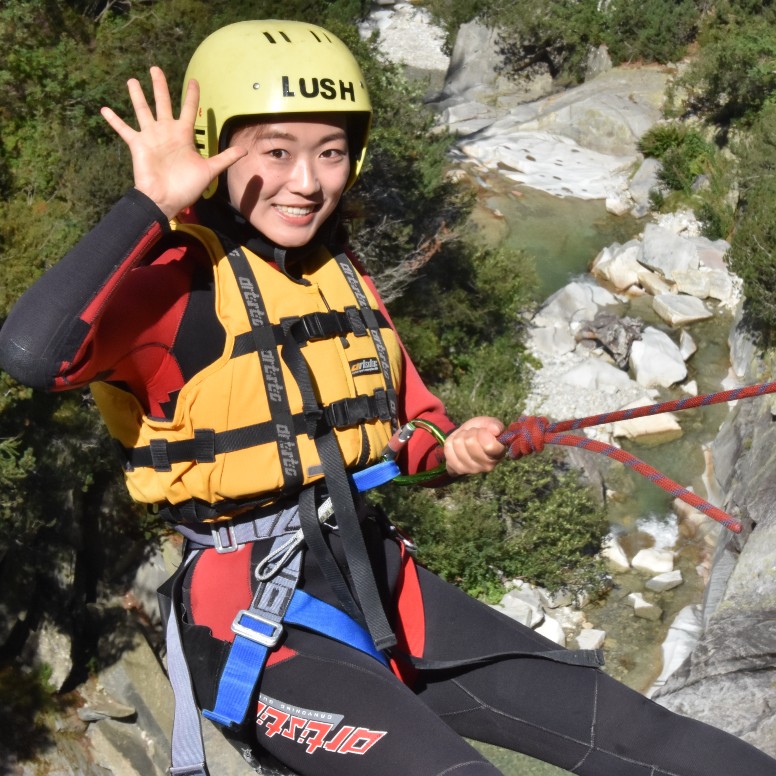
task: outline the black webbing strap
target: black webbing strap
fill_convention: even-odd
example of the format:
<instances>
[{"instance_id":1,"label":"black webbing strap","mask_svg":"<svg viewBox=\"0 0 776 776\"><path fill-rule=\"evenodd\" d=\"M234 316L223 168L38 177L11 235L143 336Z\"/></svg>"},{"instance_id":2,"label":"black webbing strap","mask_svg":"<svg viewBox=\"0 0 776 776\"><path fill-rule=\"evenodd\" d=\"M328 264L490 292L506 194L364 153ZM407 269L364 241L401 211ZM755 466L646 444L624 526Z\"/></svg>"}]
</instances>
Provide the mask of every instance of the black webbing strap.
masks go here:
<instances>
[{"instance_id":1,"label":"black webbing strap","mask_svg":"<svg viewBox=\"0 0 776 776\"><path fill-rule=\"evenodd\" d=\"M323 528L318 517L315 490L315 486L304 489L299 496L299 516L304 538L308 549L347 614L365 628L366 624L363 616L354 599L338 565L327 544L323 532Z\"/></svg>"},{"instance_id":2,"label":"black webbing strap","mask_svg":"<svg viewBox=\"0 0 776 776\"><path fill-rule=\"evenodd\" d=\"M188 440L168 441L160 438L152 440L150 445L133 448L120 447L120 452L125 463L125 468L152 467L159 471L169 471L171 464L190 461L200 463L213 462L218 454L231 452L277 441L277 423L272 420L260 423L220 432L216 432L210 429L195 429L194 438ZM306 433L306 424L303 414L292 415L292 426L294 435Z\"/></svg>"},{"instance_id":3,"label":"black webbing strap","mask_svg":"<svg viewBox=\"0 0 776 776\"><path fill-rule=\"evenodd\" d=\"M316 445L323 468L338 527L355 591L365 618L368 630L378 651L389 648L396 644L396 638L389 625L384 611L358 517L350 484L333 431L329 430L316 438Z\"/></svg>"},{"instance_id":4,"label":"black webbing strap","mask_svg":"<svg viewBox=\"0 0 776 776\"><path fill-rule=\"evenodd\" d=\"M170 441L161 438L152 440L149 445L133 448L126 448L117 443L119 452L126 470L143 467L152 467L158 471L170 471L172 464L193 461L200 463L213 462L218 454L227 453L277 441L277 423L273 420L219 432L208 429L195 429L193 439ZM386 392L378 389L373 396L362 395L333 402L322 410L322 416L329 426L340 429L375 420L388 420L390 411ZM292 415L294 437L308 432L308 423L303 412Z\"/></svg>"},{"instance_id":5,"label":"black webbing strap","mask_svg":"<svg viewBox=\"0 0 776 776\"><path fill-rule=\"evenodd\" d=\"M355 592L366 621L367 628L378 650L388 648L397 642L388 622L381 601L361 530L350 482L347 476L342 455L332 429L319 421L323 419L323 411L317 403L308 366L302 354L300 345L289 334L282 348L282 357L294 377L301 394L306 414L309 407L309 436L314 439L339 529ZM331 579L330 584L340 586L339 579Z\"/></svg>"},{"instance_id":6,"label":"black webbing strap","mask_svg":"<svg viewBox=\"0 0 776 776\"><path fill-rule=\"evenodd\" d=\"M358 337L368 335L368 326L361 311L354 306L341 311L314 312L298 317L284 319L281 323L268 326L265 334L267 346L281 344L288 332L301 346L308 342L352 333ZM236 335L231 356L234 358L254 352L256 347L252 331ZM372 311L379 327L389 328L388 321L380 311Z\"/></svg>"},{"instance_id":7,"label":"black webbing strap","mask_svg":"<svg viewBox=\"0 0 776 776\"><path fill-rule=\"evenodd\" d=\"M355 269L345 253L338 253L334 257L350 287L373 341L377 353L389 403L392 426L396 431L399 424L398 402L390 368L390 362L387 349L380 331L380 325L375 311L371 308L357 273Z\"/></svg>"},{"instance_id":8,"label":"black webbing strap","mask_svg":"<svg viewBox=\"0 0 776 776\"><path fill-rule=\"evenodd\" d=\"M266 334L269 321L265 304L254 274L242 249L232 242L225 246L228 250L227 257L238 284L248 315L260 365L264 378L266 394L275 431L275 437L286 491L302 485L303 474L293 415L290 410L279 354L274 342L270 346Z\"/></svg>"},{"instance_id":9,"label":"black webbing strap","mask_svg":"<svg viewBox=\"0 0 776 776\"><path fill-rule=\"evenodd\" d=\"M521 650L508 650L452 660L437 660L420 658L401 652L397 653L400 658L419 670L432 671L447 671L471 666L488 664L511 658L539 658L570 665L589 667L601 667L605 663L602 650L574 650L559 649L533 652Z\"/></svg>"}]
</instances>

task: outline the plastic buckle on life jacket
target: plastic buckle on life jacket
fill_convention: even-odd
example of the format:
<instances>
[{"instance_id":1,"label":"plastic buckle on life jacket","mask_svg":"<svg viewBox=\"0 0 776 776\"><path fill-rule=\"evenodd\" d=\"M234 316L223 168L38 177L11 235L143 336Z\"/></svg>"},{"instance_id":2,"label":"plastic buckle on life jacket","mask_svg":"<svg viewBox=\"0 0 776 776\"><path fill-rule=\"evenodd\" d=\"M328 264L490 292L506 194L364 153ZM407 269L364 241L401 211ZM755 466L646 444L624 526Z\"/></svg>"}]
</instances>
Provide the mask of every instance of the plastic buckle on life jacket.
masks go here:
<instances>
[{"instance_id":1,"label":"plastic buckle on life jacket","mask_svg":"<svg viewBox=\"0 0 776 776\"><path fill-rule=\"evenodd\" d=\"M235 552L240 548L237 540L233 523L230 521L226 524L218 524L211 529L215 551L221 554ZM228 540L225 543L224 539Z\"/></svg>"},{"instance_id":2,"label":"plastic buckle on life jacket","mask_svg":"<svg viewBox=\"0 0 776 776\"><path fill-rule=\"evenodd\" d=\"M282 622L268 619L248 610L243 609L238 612L231 626L231 630L235 633L268 648L272 648L276 646L284 630ZM268 633L253 626L253 625L270 628ZM251 625L243 624L243 619L250 621Z\"/></svg>"}]
</instances>

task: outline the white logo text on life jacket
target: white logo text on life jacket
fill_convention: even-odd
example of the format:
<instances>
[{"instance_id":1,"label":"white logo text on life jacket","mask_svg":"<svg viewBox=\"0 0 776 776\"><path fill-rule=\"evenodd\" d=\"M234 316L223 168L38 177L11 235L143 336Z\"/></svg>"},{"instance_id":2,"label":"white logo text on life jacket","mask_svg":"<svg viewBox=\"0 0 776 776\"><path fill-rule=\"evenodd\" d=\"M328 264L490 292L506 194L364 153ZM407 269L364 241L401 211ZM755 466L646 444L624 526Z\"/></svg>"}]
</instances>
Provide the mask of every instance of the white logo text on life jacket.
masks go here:
<instances>
[{"instance_id":1,"label":"white logo text on life jacket","mask_svg":"<svg viewBox=\"0 0 776 776\"><path fill-rule=\"evenodd\" d=\"M331 78L320 78L314 77L308 80L302 77L292 80L287 76L282 76L283 97L295 97L298 92L301 97L308 98L320 97L326 100L356 101L354 82L345 82L339 79L338 84Z\"/></svg>"},{"instance_id":2,"label":"white logo text on life jacket","mask_svg":"<svg viewBox=\"0 0 776 776\"><path fill-rule=\"evenodd\" d=\"M363 755L388 733L385 731L377 731L362 727L341 724L344 719L343 715L330 712L312 710L285 703L260 693L256 720L257 726L263 728L264 734L270 738L279 735L304 746L306 753L311 754L321 748L325 751L341 754L352 754Z\"/></svg>"},{"instance_id":3,"label":"white logo text on life jacket","mask_svg":"<svg viewBox=\"0 0 776 776\"><path fill-rule=\"evenodd\" d=\"M364 358L351 361L349 363L352 376L359 376L364 375L379 374L381 370L379 362L376 358Z\"/></svg>"}]
</instances>

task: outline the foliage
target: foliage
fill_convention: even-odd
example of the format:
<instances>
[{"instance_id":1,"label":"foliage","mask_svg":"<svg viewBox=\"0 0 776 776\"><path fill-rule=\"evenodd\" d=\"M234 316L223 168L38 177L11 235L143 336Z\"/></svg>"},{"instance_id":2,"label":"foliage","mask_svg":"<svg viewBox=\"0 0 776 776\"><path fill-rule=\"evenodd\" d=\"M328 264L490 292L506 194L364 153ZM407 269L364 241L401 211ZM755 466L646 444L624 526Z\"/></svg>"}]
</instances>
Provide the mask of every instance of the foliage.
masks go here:
<instances>
[{"instance_id":1,"label":"foliage","mask_svg":"<svg viewBox=\"0 0 776 776\"><path fill-rule=\"evenodd\" d=\"M529 0L429 0L428 4L434 14L445 22L452 35L461 23L477 18L499 29L505 72L515 78L531 77L542 66L559 82L577 82L583 79L590 49L606 44L614 64L638 60L663 63L675 61L684 56L688 45L695 37L702 10L696 0L646 0L636 3L631 0L610 0L606 4L593 0L550 0L544 3L536 3Z\"/></svg>"},{"instance_id":2,"label":"foliage","mask_svg":"<svg viewBox=\"0 0 776 776\"><path fill-rule=\"evenodd\" d=\"M743 15L740 7L737 13L723 14L707 27L699 54L682 77L679 85L687 90L687 108L717 124L724 125L741 120L750 123L766 103L773 99L776 88L776 27L773 23L773 8L770 9L770 19L759 14Z\"/></svg>"},{"instance_id":3,"label":"foliage","mask_svg":"<svg viewBox=\"0 0 776 776\"><path fill-rule=\"evenodd\" d=\"M606 7L606 17L603 23L602 39L607 45L614 63L638 61L665 63L678 61L685 55L688 44L696 37L699 11L697 0L651 0L635 3L630 0L614 0Z\"/></svg>"},{"instance_id":4,"label":"foliage","mask_svg":"<svg viewBox=\"0 0 776 776\"><path fill-rule=\"evenodd\" d=\"M679 122L670 122L655 125L646 132L639 141L639 150L646 156L660 160L661 166L658 176L661 186L650 194L653 208L660 210L671 210L683 206L689 206L695 210L703 226L704 235L712 239L727 238L733 229L734 208L730 201L729 192L733 182L734 166L715 144L707 140L698 128Z\"/></svg>"},{"instance_id":5,"label":"foliage","mask_svg":"<svg viewBox=\"0 0 776 776\"><path fill-rule=\"evenodd\" d=\"M747 139L739 149L741 212L728 257L730 268L743 279L746 301L745 310L747 321L769 341L776 326L776 300L772 291L776 285L776 260L774 256L776 241L776 214L773 204L776 199L776 103L766 106Z\"/></svg>"},{"instance_id":6,"label":"foliage","mask_svg":"<svg viewBox=\"0 0 776 776\"><path fill-rule=\"evenodd\" d=\"M513 463L504 463L489 475L462 479L443 489L432 490L416 489L405 491L396 486L382 494L383 504L419 546L419 560L437 574L475 595L495 599L502 596L504 581L518 577L554 590L564 588L575 590L585 589L593 595L604 590L604 573L600 561L596 556L607 528L604 512L578 480L574 473L565 469L559 461L545 454Z\"/></svg>"},{"instance_id":7,"label":"foliage","mask_svg":"<svg viewBox=\"0 0 776 776\"><path fill-rule=\"evenodd\" d=\"M698 176L705 172L715 149L698 131L684 124L657 124L647 131L639 141L639 150L646 156L655 158L661 161L660 180L669 189L689 194L693 184Z\"/></svg>"}]
</instances>

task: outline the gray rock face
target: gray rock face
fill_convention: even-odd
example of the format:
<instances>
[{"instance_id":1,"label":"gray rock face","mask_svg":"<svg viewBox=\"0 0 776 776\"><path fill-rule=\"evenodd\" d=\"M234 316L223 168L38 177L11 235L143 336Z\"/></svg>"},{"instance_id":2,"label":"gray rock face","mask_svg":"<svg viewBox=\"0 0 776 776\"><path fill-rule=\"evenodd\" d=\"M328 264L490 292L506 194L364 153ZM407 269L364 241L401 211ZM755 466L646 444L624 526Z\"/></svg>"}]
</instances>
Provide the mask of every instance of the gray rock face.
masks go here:
<instances>
[{"instance_id":1,"label":"gray rock face","mask_svg":"<svg viewBox=\"0 0 776 776\"><path fill-rule=\"evenodd\" d=\"M776 496L776 428L771 420L770 402L758 399L739 403L724 424L714 449L721 486L728 494L724 506L729 510L738 511L748 525L742 538L723 534L708 589L703 614L706 627L698 645L686 661L655 694L656 700L669 708L719 726L751 742L771 755L776 755L776 716L772 708L773 688L776 684L776 669L772 657L776 649L776 519L773 507Z\"/></svg>"}]
</instances>

